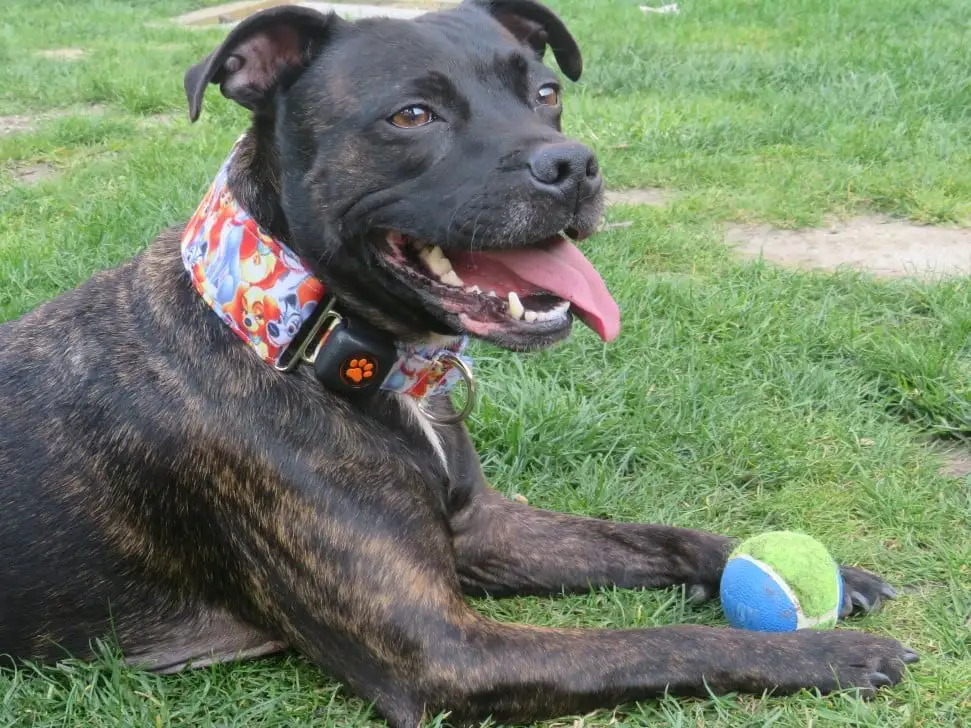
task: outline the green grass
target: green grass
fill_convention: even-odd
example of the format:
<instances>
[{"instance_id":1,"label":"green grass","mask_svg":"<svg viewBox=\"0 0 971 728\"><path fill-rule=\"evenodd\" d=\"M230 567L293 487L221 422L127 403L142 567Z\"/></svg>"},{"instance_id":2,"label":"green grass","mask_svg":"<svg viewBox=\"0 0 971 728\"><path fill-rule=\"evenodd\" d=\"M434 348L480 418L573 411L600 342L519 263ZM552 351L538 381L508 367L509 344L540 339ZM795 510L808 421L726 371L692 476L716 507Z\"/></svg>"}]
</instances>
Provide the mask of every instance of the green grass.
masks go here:
<instances>
[{"instance_id":1,"label":"green grass","mask_svg":"<svg viewBox=\"0 0 971 728\"><path fill-rule=\"evenodd\" d=\"M476 346L482 398L471 427L490 477L506 494L524 493L534 505L625 520L655 520L745 535L776 528L805 529L825 541L839 559L883 572L903 593L882 612L850 625L894 635L923 654L902 685L865 704L847 696L653 701L587 716L584 725L713 726L926 726L971 724L971 481L941 476L933 438L971 438L971 288L966 280L878 282L850 272L827 276L734 261L720 240L720 224L731 219L803 226L834 215L878 211L922 221L967 222L971 216L971 59L965 0L685 0L680 16L643 16L636 0L554 1L584 46L588 71L582 83L567 90L568 129L596 146L611 185L676 188L677 201L665 208L612 208L608 218L634 225L600 235L587 246L622 306L625 327L619 341L605 348L586 330L558 349L524 358ZM246 118L214 94L195 128L187 123L181 86L184 69L210 51L220 32L188 32L166 25L165 19L192 6L190 0L41 2L6 0L0 19L0 107L3 115L47 115L31 133L0 137L0 319L12 318L145 246L161 228L186 219ZM121 669L114 660L0 674L0 728L8 726L360 726L376 722L369 708L295 656L162 677ZM723 624L718 606L687 606L680 592L601 591L574 598L479 601L476 606L497 618L551 625L639 626L687 622ZM17 170L40 162L53 166L56 175L33 186L17 182ZM36 50L81 47L87 54L75 63L43 59Z\"/></svg>"}]
</instances>

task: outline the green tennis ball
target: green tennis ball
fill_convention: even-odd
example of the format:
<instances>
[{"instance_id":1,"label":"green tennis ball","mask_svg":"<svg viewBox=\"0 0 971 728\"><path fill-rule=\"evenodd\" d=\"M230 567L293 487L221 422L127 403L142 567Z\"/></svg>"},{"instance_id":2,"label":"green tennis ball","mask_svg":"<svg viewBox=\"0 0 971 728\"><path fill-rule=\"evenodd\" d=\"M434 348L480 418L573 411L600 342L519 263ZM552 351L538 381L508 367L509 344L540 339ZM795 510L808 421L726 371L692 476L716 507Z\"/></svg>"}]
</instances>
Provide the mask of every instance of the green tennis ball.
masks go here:
<instances>
[{"instance_id":1,"label":"green tennis ball","mask_svg":"<svg viewBox=\"0 0 971 728\"><path fill-rule=\"evenodd\" d=\"M725 617L733 627L758 631L780 632L808 628L828 628L836 625L842 600L843 585L838 565L820 542L810 536L794 532L781 531L765 533L745 540L730 555L721 580L720 595Z\"/></svg>"}]
</instances>

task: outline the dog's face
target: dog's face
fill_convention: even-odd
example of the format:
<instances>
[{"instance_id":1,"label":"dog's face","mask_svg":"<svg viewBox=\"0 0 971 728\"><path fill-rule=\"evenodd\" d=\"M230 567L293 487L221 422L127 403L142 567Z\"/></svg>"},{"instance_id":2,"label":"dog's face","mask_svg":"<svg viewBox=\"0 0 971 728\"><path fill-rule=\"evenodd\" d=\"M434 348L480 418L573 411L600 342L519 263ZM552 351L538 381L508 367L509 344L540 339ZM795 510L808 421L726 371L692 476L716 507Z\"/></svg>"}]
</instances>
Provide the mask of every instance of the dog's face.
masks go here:
<instances>
[{"instance_id":1,"label":"dog's face","mask_svg":"<svg viewBox=\"0 0 971 728\"><path fill-rule=\"evenodd\" d=\"M555 74L540 60L549 43L566 75L579 78L581 62L577 46L558 17L531 0L471 0L456 10L427 14L414 21L375 19L351 23L297 8L278 9L255 16L232 32L220 49L186 74L192 116L196 118L206 82L220 83L224 94L253 110L257 117L269 118L278 164L280 204L293 248L345 304L401 336L466 333L514 350L540 348L568 336L574 313L609 341L620 326L616 306L593 268L565 236L581 240L593 232L602 214L602 181L593 151L561 134L562 90Z\"/></svg>"}]
</instances>

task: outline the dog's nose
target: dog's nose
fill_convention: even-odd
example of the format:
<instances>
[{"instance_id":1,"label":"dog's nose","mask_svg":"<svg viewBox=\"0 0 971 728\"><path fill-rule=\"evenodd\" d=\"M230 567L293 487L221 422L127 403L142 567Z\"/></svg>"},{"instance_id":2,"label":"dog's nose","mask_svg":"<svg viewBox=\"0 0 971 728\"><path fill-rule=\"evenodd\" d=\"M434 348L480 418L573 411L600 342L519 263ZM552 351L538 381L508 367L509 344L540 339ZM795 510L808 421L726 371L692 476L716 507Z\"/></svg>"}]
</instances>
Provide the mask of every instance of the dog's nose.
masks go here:
<instances>
[{"instance_id":1,"label":"dog's nose","mask_svg":"<svg viewBox=\"0 0 971 728\"><path fill-rule=\"evenodd\" d=\"M534 182L543 187L551 187L565 194L589 194L599 185L600 179L598 162L592 150L577 142L561 142L541 145L529 157L529 166Z\"/></svg>"}]
</instances>

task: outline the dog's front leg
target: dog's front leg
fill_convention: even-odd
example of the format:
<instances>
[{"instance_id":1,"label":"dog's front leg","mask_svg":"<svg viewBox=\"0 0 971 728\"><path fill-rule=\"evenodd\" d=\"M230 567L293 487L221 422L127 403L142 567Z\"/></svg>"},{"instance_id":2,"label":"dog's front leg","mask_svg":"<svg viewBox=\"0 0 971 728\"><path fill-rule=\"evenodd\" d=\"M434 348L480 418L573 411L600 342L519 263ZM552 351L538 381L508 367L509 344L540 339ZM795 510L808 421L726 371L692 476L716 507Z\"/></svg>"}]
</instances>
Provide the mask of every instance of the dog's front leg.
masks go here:
<instances>
[{"instance_id":1,"label":"dog's front leg","mask_svg":"<svg viewBox=\"0 0 971 728\"><path fill-rule=\"evenodd\" d=\"M661 525L620 523L555 513L508 501L493 489L481 486L463 511L457 512L453 518L456 551L462 583L470 594L487 593L494 596L583 592L593 587L652 588L686 585L692 599L707 599L715 594L732 541L728 538L707 532Z\"/></svg>"},{"instance_id":2,"label":"dog's front leg","mask_svg":"<svg viewBox=\"0 0 971 728\"><path fill-rule=\"evenodd\" d=\"M449 517L459 574L466 592L473 595L510 596L585 592L592 587L653 588L686 585L692 599L701 600L715 595L732 542L729 538L707 532L661 525L620 523L553 512L510 501L487 484L478 455L464 425L440 429L450 458L449 469L452 479Z\"/></svg>"},{"instance_id":3,"label":"dog's front leg","mask_svg":"<svg viewBox=\"0 0 971 728\"><path fill-rule=\"evenodd\" d=\"M690 601L703 601L716 596L726 559L734 540L704 531L653 524L620 523L555 513L508 501L496 491L484 485L478 488L465 507L454 514L452 523L460 576L467 593L497 596L578 593L594 587L655 588L685 585ZM844 598L840 616L844 618L855 612L868 613L879 609L883 600L896 596L893 588L877 575L856 567L842 566Z\"/></svg>"},{"instance_id":4,"label":"dog's front leg","mask_svg":"<svg viewBox=\"0 0 971 728\"><path fill-rule=\"evenodd\" d=\"M510 501L486 484L472 443L460 427L450 433L455 472L461 474L451 520L460 576L467 593L497 596L586 592L592 587L655 588L685 585L691 601L701 601L716 596L723 568L734 541L726 537L704 531L654 524L620 523L547 511ZM894 590L881 578L860 568L844 566L842 570L845 587L841 616L878 610L883 599L894 597Z\"/></svg>"}]
</instances>

